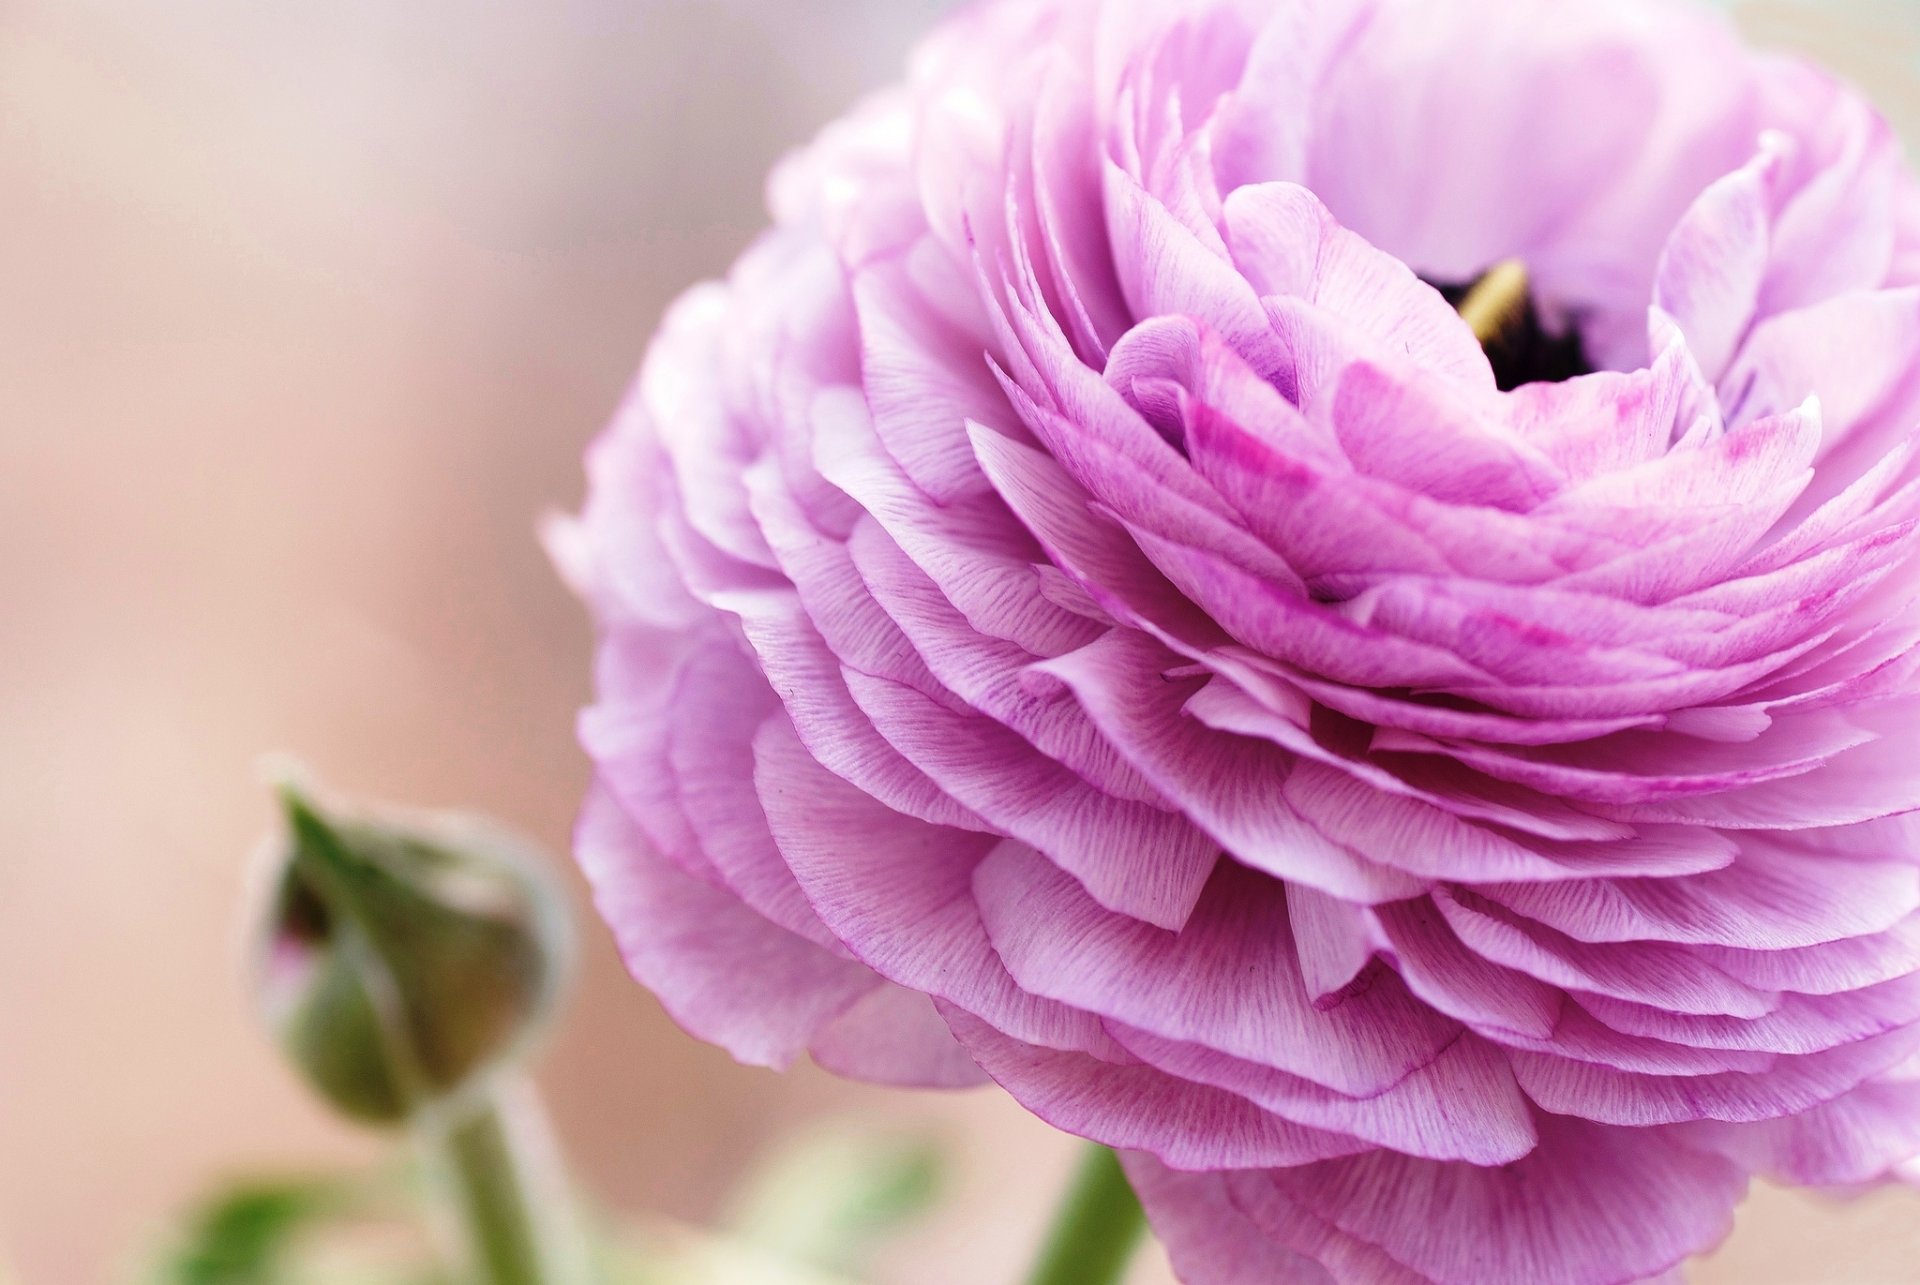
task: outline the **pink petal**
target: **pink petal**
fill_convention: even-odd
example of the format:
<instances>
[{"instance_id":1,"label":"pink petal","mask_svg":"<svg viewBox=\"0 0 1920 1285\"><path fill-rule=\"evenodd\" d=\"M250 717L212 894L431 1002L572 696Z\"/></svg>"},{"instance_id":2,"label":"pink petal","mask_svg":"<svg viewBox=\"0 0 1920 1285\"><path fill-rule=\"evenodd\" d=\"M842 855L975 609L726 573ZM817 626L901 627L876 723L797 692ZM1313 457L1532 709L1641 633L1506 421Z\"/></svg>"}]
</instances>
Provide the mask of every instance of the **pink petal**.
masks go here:
<instances>
[{"instance_id":1,"label":"pink petal","mask_svg":"<svg viewBox=\"0 0 1920 1285\"><path fill-rule=\"evenodd\" d=\"M1655 1274L1715 1245L1730 1229L1733 1206L1745 1191L1745 1174L1726 1160L1691 1148L1676 1133L1609 1130L1581 1121L1541 1116L1539 1148L1511 1166L1487 1168L1414 1159L1385 1151L1234 1180L1237 1201L1264 1224L1280 1230L1286 1215L1270 1205L1294 1205L1442 1285L1506 1285L1550 1281L1573 1285L1615 1285ZM1458 1229L1462 1234L1435 1234L1436 1229Z\"/></svg>"},{"instance_id":2,"label":"pink petal","mask_svg":"<svg viewBox=\"0 0 1920 1285\"><path fill-rule=\"evenodd\" d=\"M576 838L576 852L594 890L596 908L612 928L629 971L658 996L672 1017L695 1036L720 1045L742 1063L786 1067L841 1016L881 984L871 971L771 924L731 895L690 877L654 853L605 791L596 789L585 804Z\"/></svg>"},{"instance_id":3,"label":"pink petal","mask_svg":"<svg viewBox=\"0 0 1920 1285\"><path fill-rule=\"evenodd\" d=\"M1007 845L983 863L975 879L976 897L996 950L1025 990L1093 1011L1171 1040L1199 1043L1352 1094L1377 1093L1432 1059L1458 1028L1414 1002L1392 977L1328 1010L1317 1009L1308 995L1293 952L1284 896L1276 883L1224 864L1185 930L1176 934L1104 911L1050 865Z\"/></svg>"},{"instance_id":4,"label":"pink petal","mask_svg":"<svg viewBox=\"0 0 1920 1285\"><path fill-rule=\"evenodd\" d=\"M1083 1053L1059 1052L1019 1042L967 1013L950 1007L945 1012L956 1036L989 1075L1031 1111L1057 1128L1118 1148L1147 1151L1173 1167L1188 1169L1243 1168L1297 1164L1364 1151L1367 1145L1351 1138L1290 1123L1234 1094L1170 1076L1141 1062L1113 1062Z\"/></svg>"}]
</instances>

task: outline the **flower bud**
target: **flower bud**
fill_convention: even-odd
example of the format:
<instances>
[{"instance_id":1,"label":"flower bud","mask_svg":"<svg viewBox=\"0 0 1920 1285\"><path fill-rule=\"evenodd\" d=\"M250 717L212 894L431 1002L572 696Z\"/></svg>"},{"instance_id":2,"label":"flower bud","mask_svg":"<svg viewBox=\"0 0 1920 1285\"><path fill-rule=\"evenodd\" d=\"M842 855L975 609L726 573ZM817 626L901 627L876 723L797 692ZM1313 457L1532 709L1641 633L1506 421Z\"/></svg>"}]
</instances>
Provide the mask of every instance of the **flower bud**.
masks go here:
<instances>
[{"instance_id":1,"label":"flower bud","mask_svg":"<svg viewBox=\"0 0 1920 1285\"><path fill-rule=\"evenodd\" d=\"M367 1122L399 1124L427 1108L475 1089L494 1071L518 1061L555 1006L568 969L572 947L563 900L539 860L517 841L469 821L434 817L414 827L383 820L330 816L290 784L280 789L289 829L271 869L258 979L268 1021L289 1057L316 1089L342 1113Z\"/></svg>"}]
</instances>

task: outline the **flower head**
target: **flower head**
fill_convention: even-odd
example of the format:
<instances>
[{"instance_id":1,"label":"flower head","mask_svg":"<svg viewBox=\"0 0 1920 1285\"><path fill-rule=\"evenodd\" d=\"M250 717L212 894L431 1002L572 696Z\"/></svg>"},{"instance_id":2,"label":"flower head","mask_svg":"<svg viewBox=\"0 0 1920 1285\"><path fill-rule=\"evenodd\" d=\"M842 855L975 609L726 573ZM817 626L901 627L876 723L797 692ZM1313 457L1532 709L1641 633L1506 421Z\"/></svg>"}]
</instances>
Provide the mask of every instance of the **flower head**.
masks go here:
<instances>
[{"instance_id":1,"label":"flower head","mask_svg":"<svg viewBox=\"0 0 1920 1285\"><path fill-rule=\"evenodd\" d=\"M1053 1124L1119 1147L1187 1280L1605 1284L1657 1277L1719 1240L1751 1174L1816 1185L1870 1181L1920 1148L1919 540L1920 192L1883 120L1820 72L1742 48L1717 16L1677 0L1007 0L969 8L923 48L907 85L871 101L781 168L771 186L774 226L731 273L672 309L626 409L593 451L588 507L553 543L602 625L598 701L581 725L598 773L578 849L631 967L687 1028L758 1064L796 1056L872 1080L951 1085L985 1073Z\"/></svg>"}]
</instances>

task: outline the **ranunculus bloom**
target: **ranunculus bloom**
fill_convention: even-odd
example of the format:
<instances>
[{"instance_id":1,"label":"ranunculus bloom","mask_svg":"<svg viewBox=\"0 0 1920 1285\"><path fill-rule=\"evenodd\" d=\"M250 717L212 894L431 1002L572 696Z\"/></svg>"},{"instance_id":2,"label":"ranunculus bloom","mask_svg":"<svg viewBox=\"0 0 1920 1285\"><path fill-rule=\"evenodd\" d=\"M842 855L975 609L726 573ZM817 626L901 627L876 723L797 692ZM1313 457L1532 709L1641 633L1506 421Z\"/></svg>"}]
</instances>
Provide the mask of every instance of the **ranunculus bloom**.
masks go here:
<instances>
[{"instance_id":1,"label":"ranunculus bloom","mask_svg":"<svg viewBox=\"0 0 1920 1285\"><path fill-rule=\"evenodd\" d=\"M985 1074L1056 1126L1120 1147L1182 1274L1192 1282L1612 1283L1658 1277L1719 1240L1750 1177L1853 1185L1920 1151L1920 583L1913 572L1920 493L1920 193L1887 126L1853 94L1799 63L1746 51L1710 11L1654 0L1009 0L970 8L922 50L907 86L874 99L777 172L771 230L730 275L673 307L626 410L591 454L592 497L554 546L600 620L599 697L581 727L598 772L579 852L631 967L688 1029L757 1064L799 1056L874 1081L953 1085ZM1484 346L1453 305L1509 262L1499 337Z\"/></svg>"}]
</instances>

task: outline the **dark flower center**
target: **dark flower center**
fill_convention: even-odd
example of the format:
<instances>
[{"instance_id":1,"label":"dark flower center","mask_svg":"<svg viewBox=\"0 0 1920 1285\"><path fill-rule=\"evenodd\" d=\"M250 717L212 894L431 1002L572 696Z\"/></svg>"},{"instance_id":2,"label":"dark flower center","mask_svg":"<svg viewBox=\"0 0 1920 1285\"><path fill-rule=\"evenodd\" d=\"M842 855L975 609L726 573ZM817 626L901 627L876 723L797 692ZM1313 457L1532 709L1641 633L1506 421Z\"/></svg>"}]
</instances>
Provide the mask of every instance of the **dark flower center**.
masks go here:
<instances>
[{"instance_id":1,"label":"dark flower center","mask_svg":"<svg viewBox=\"0 0 1920 1285\"><path fill-rule=\"evenodd\" d=\"M1469 284L1430 283L1465 317L1483 344L1501 391L1510 391L1528 383L1559 382L1595 372L1577 328L1569 326L1563 331L1549 330L1535 302L1524 267L1512 261L1496 266Z\"/></svg>"}]
</instances>

